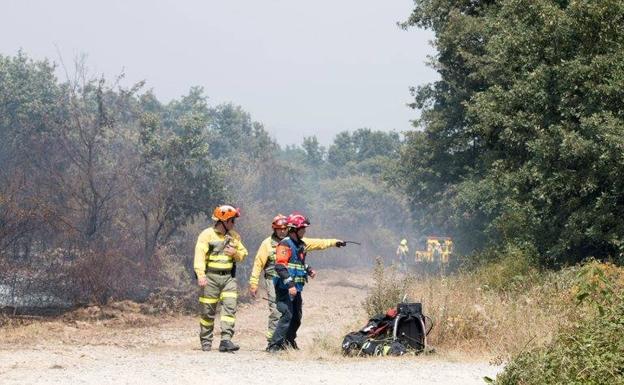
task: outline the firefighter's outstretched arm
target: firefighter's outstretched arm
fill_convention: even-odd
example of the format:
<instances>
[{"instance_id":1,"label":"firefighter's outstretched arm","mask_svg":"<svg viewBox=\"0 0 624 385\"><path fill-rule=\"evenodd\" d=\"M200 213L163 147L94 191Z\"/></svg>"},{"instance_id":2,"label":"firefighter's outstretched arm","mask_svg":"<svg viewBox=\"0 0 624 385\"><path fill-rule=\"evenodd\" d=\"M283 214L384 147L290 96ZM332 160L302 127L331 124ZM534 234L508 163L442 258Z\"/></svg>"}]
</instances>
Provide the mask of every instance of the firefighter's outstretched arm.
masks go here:
<instances>
[{"instance_id":1,"label":"firefighter's outstretched arm","mask_svg":"<svg viewBox=\"0 0 624 385\"><path fill-rule=\"evenodd\" d=\"M331 247L341 247L345 245L343 241L338 239L328 239L306 238L305 237L301 240L306 244L306 251L323 250L327 249Z\"/></svg>"}]
</instances>

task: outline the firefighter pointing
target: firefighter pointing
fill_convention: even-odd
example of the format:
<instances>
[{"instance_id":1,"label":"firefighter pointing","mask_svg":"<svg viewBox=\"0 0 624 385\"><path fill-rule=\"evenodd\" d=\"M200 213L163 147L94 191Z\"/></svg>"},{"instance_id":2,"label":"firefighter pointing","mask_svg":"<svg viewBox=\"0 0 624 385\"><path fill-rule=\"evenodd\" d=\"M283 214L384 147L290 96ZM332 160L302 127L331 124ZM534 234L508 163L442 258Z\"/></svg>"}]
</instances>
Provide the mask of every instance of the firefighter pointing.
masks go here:
<instances>
[{"instance_id":1,"label":"firefighter pointing","mask_svg":"<svg viewBox=\"0 0 624 385\"><path fill-rule=\"evenodd\" d=\"M302 298L301 293L308 277L314 278L317 274L306 262L306 252L310 250L322 250L333 246L340 247L347 245L343 241L336 239L315 240L309 239L304 239L306 229L310 224L309 220L301 214L294 213L289 215L286 222L288 235L277 244L275 255L275 271L276 275L273 279L275 290L277 309L280 313L280 317L273 335L267 348L268 352L277 352L287 347L298 349L296 342L297 331L301 323L302 313Z\"/></svg>"},{"instance_id":2,"label":"firefighter pointing","mask_svg":"<svg viewBox=\"0 0 624 385\"><path fill-rule=\"evenodd\" d=\"M240 215L239 209L229 205L222 205L215 208L212 218L215 222L213 226L201 232L196 243L194 261L194 269L198 279L198 284L202 290L199 300L202 307L200 322L200 343L203 351L210 351L212 343L217 304L221 301L221 313L220 317L221 337L219 352L233 352L240 348L231 341L234 332L235 318L237 303L237 285L235 277L236 263L244 260L248 253L241 241L240 235L234 229L235 221Z\"/></svg>"},{"instance_id":3,"label":"firefighter pointing","mask_svg":"<svg viewBox=\"0 0 624 385\"><path fill-rule=\"evenodd\" d=\"M272 223L273 234L262 242L255 257L252 272L249 281L249 290L252 297L256 298L260 279L261 272L264 271L264 282L267 293L269 310L268 326L266 334L267 339L270 344L281 314L276 305L275 287L273 282L273 278L278 276L275 270L276 250L278 243L288 235L287 220L286 216L279 214L273 218ZM336 245L341 240L333 239L325 239L303 238L305 246L305 251L322 250Z\"/></svg>"}]
</instances>

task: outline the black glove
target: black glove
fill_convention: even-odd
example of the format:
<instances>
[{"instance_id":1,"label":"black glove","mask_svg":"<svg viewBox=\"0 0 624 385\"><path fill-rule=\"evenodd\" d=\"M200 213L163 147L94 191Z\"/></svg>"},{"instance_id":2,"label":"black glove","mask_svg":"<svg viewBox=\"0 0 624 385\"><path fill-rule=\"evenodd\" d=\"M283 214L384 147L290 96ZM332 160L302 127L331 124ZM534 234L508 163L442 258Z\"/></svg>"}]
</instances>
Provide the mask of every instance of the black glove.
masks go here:
<instances>
[{"instance_id":1,"label":"black glove","mask_svg":"<svg viewBox=\"0 0 624 385\"><path fill-rule=\"evenodd\" d=\"M348 244L344 241L337 241L335 245L337 247L343 247L347 245Z\"/></svg>"}]
</instances>

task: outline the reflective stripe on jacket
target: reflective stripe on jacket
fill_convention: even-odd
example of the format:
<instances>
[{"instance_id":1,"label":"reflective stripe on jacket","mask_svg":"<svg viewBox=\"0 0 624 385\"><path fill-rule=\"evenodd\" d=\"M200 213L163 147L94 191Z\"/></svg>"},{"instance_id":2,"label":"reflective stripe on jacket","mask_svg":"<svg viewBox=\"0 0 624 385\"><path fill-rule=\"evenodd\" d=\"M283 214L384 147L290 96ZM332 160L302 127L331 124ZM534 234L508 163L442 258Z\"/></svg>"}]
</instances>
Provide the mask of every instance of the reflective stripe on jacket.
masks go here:
<instances>
[{"instance_id":1,"label":"reflective stripe on jacket","mask_svg":"<svg viewBox=\"0 0 624 385\"><path fill-rule=\"evenodd\" d=\"M278 287L284 289L294 286L300 293L307 280L307 269L305 263L306 249L306 245L304 241L295 242L289 237L285 237L278 245L276 251L276 263L275 268L278 276L273 278L274 284Z\"/></svg>"},{"instance_id":2,"label":"reflective stripe on jacket","mask_svg":"<svg viewBox=\"0 0 624 385\"><path fill-rule=\"evenodd\" d=\"M242 261L247 255L247 250L240 240L240 235L234 230L228 232L228 237L216 231L211 227L201 232L196 243L194 261L194 269L198 278L204 277L207 270L216 271L230 271L233 267L233 263ZM232 256L225 255L223 251L228 244L236 249L236 253Z\"/></svg>"}]
</instances>

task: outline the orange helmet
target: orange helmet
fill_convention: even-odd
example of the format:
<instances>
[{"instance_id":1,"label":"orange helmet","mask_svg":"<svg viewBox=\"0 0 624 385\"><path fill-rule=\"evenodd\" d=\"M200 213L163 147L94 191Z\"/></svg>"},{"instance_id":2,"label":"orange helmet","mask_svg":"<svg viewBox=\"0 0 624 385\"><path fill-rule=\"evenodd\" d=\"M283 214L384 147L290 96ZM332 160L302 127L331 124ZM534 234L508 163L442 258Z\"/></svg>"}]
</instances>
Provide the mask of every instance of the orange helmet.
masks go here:
<instances>
[{"instance_id":1,"label":"orange helmet","mask_svg":"<svg viewBox=\"0 0 624 385\"><path fill-rule=\"evenodd\" d=\"M272 228L275 229L286 229L287 227L287 217L281 214L279 214L273 218L272 223Z\"/></svg>"},{"instance_id":2,"label":"orange helmet","mask_svg":"<svg viewBox=\"0 0 624 385\"><path fill-rule=\"evenodd\" d=\"M230 205L220 205L215 208L212 216L212 220L217 221L226 221L231 218L240 217L240 212L239 208L236 208Z\"/></svg>"}]
</instances>

